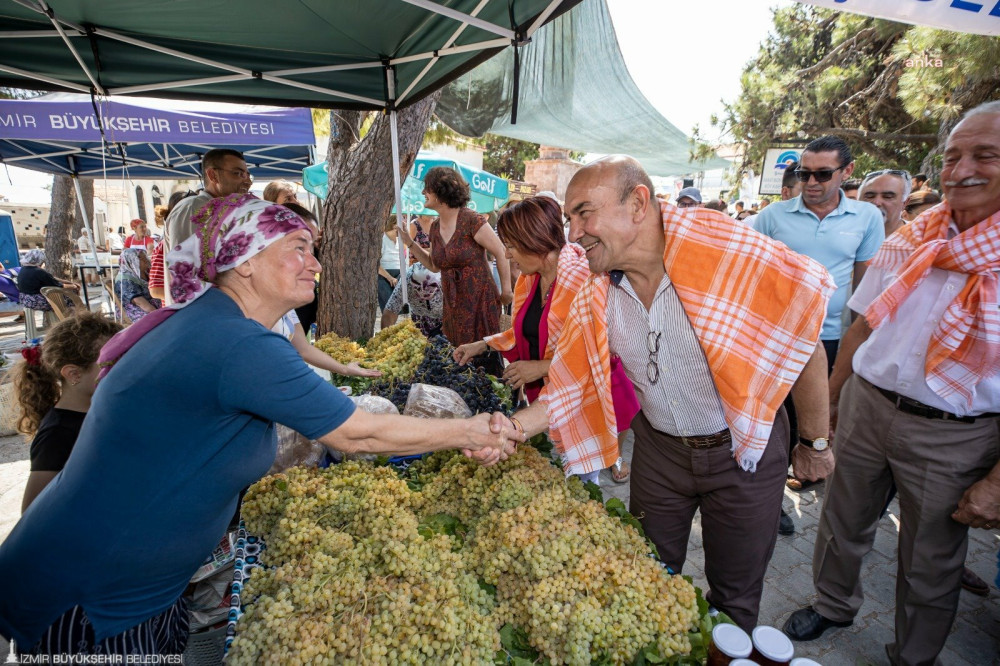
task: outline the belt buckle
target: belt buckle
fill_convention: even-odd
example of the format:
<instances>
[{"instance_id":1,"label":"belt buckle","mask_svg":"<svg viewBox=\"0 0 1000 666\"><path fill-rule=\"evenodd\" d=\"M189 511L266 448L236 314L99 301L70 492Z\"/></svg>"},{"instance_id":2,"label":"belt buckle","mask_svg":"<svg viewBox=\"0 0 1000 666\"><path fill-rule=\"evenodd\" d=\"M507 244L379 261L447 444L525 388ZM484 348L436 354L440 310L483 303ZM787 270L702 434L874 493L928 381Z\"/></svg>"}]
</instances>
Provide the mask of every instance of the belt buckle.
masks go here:
<instances>
[{"instance_id":1,"label":"belt buckle","mask_svg":"<svg viewBox=\"0 0 1000 666\"><path fill-rule=\"evenodd\" d=\"M706 436L682 437L682 442L690 448L700 450L712 448L717 445L717 443L712 435Z\"/></svg>"}]
</instances>

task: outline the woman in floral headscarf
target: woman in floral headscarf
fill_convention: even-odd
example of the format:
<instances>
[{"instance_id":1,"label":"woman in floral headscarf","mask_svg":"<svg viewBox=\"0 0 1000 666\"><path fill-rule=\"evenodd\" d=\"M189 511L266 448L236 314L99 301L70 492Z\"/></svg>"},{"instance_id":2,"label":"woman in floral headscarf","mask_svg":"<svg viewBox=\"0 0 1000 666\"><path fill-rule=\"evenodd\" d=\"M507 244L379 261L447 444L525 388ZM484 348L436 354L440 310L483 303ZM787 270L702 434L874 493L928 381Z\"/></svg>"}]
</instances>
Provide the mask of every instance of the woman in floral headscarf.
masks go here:
<instances>
[{"instance_id":1,"label":"woman in floral headscarf","mask_svg":"<svg viewBox=\"0 0 1000 666\"><path fill-rule=\"evenodd\" d=\"M29 653L182 654L188 635L187 612L181 596L194 573L225 532L241 490L267 472L276 454L275 421L342 451L405 454L456 447L479 451L477 458L496 461L510 441L524 439L502 415L438 421L355 411L352 401L310 369L287 340L269 330L283 314L313 298L313 274L321 269L312 255L312 233L294 212L246 194L213 199L192 218L196 232L169 254L170 290L176 303L149 314L110 340L100 353L101 378L73 452L62 472L33 502L0 549L0 633ZM159 395L158 401L135 400L136 395Z\"/></svg>"},{"instance_id":2,"label":"woman in floral headscarf","mask_svg":"<svg viewBox=\"0 0 1000 666\"><path fill-rule=\"evenodd\" d=\"M126 248L119 257L120 270L114 281L114 290L123 306L124 312L132 322L136 322L147 314L154 311L162 306L161 301L152 297L148 287L148 278L150 267L150 259L144 251L134 248ZM119 319L122 314L116 311Z\"/></svg>"}]
</instances>

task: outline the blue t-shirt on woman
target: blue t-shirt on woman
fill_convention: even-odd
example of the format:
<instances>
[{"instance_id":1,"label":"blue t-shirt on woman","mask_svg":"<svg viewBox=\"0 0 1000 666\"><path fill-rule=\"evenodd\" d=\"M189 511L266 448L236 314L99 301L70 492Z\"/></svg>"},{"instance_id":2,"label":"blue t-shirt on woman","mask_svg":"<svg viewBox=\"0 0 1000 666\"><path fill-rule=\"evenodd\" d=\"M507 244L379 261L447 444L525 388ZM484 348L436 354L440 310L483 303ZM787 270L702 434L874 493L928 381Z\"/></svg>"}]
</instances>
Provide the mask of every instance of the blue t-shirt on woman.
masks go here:
<instances>
[{"instance_id":1,"label":"blue t-shirt on woman","mask_svg":"<svg viewBox=\"0 0 1000 666\"><path fill-rule=\"evenodd\" d=\"M93 625L95 643L124 631L166 610L181 596L191 576L225 532L240 490L267 473L276 453L275 421L315 439L339 427L353 412L353 403L309 368L287 340L246 318L235 302L218 289L212 289L143 337L100 383L77 442L65 467L33 502L0 549L0 633L29 650L56 619L76 604L84 608Z\"/></svg>"}]
</instances>

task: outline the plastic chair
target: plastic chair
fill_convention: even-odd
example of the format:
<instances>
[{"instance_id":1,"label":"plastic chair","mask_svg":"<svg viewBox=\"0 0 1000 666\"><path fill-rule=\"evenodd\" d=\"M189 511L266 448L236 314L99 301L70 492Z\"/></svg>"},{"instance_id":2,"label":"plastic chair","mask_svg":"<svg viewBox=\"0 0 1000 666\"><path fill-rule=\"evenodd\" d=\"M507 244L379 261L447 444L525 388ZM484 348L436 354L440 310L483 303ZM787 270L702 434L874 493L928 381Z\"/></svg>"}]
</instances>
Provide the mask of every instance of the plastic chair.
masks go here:
<instances>
[{"instance_id":1,"label":"plastic chair","mask_svg":"<svg viewBox=\"0 0 1000 666\"><path fill-rule=\"evenodd\" d=\"M59 321L64 320L74 314L74 310L79 309L85 311L86 308L79 294L74 291L58 287L43 287L41 293L51 306L54 314Z\"/></svg>"},{"instance_id":2,"label":"plastic chair","mask_svg":"<svg viewBox=\"0 0 1000 666\"><path fill-rule=\"evenodd\" d=\"M116 313L120 313L123 325L127 326L132 323L123 307L118 294L115 290L113 280L109 278L103 278L101 283L103 287L110 295L115 308Z\"/></svg>"},{"instance_id":3,"label":"plastic chair","mask_svg":"<svg viewBox=\"0 0 1000 666\"><path fill-rule=\"evenodd\" d=\"M26 307L25 306L23 312L24 316L25 332L25 340L34 340L37 336L37 329L35 321L35 314L36 310Z\"/></svg>"}]
</instances>

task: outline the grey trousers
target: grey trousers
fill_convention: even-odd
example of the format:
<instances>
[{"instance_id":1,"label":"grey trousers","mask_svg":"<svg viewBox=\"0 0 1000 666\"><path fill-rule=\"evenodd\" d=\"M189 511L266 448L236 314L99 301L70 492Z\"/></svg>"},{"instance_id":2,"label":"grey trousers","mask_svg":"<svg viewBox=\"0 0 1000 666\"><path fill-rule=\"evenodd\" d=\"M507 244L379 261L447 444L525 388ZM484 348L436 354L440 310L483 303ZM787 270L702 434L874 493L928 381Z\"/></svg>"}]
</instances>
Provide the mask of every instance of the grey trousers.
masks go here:
<instances>
[{"instance_id":1,"label":"grey trousers","mask_svg":"<svg viewBox=\"0 0 1000 666\"><path fill-rule=\"evenodd\" d=\"M783 408L778 412L768 445L754 473L741 471L728 446L711 449L692 449L676 438L653 428L641 411L632 423L635 438L630 493L630 511L640 520L647 535L657 548L661 560L679 574L685 562L689 536L695 511L700 508L705 558L705 573L710 588L706 598L712 605L728 614L739 625L749 632L756 626L765 573L775 545L781 503L788 465L788 421Z\"/></svg>"},{"instance_id":2,"label":"grey trousers","mask_svg":"<svg viewBox=\"0 0 1000 666\"><path fill-rule=\"evenodd\" d=\"M899 490L900 526L896 591L895 642L888 647L889 656L897 665L935 664L955 619L959 599L961 574L966 554L968 527L950 518L965 490L988 473L1000 455L1000 418L987 418L968 423L925 418L896 410L892 402L855 374L846 383L839 403L839 423L835 437L836 469L827 484L814 552L814 581L819 597L813 608L824 617L837 621L851 621L862 606L863 597L860 575L863 557L871 550L881 512L893 478Z\"/></svg>"}]
</instances>

